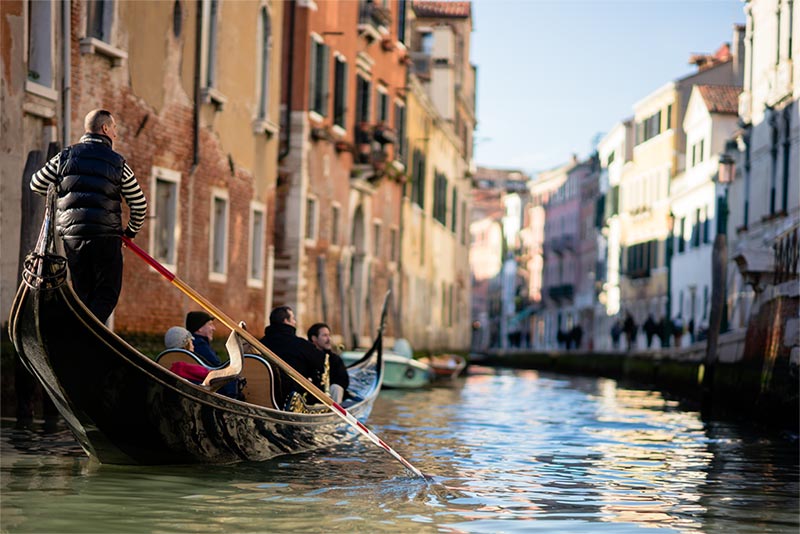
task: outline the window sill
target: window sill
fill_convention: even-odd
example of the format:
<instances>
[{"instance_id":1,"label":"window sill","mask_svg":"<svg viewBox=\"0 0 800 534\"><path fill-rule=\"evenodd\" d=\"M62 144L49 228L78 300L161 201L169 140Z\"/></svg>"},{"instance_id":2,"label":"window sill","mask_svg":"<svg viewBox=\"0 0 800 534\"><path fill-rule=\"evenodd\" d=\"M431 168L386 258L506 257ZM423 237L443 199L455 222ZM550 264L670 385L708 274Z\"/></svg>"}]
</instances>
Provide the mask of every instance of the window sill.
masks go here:
<instances>
[{"instance_id":1,"label":"window sill","mask_svg":"<svg viewBox=\"0 0 800 534\"><path fill-rule=\"evenodd\" d=\"M263 289L264 287L264 283L262 279L258 279L248 278L247 283L247 287L257 289Z\"/></svg>"},{"instance_id":2,"label":"window sill","mask_svg":"<svg viewBox=\"0 0 800 534\"><path fill-rule=\"evenodd\" d=\"M121 66L128 57L128 53L101 40L91 37L86 37L80 40L80 52L83 54L91 54L102 55L112 60L112 66L116 67Z\"/></svg>"},{"instance_id":3,"label":"window sill","mask_svg":"<svg viewBox=\"0 0 800 534\"><path fill-rule=\"evenodd\" d=\"M311 110L308 113L309 119L314 122L319 124L323 122L324 120L324 116L315 111Z\"/></svg>"},{"instance_id":4,"label":"window sill","mask_svg":"<svg viewBox=\"0 0 800 534\"><path fill-rule=\"evenodd\" d=\"M226 283L227 281L227 275L223 273L219 273L211 272L209 274L209 281L213 282L222 283Z\"/></svg>"},{"instance_id":5,"label":"window sill","mask_svg":"<svg viewBox=\"0 0 800 534\"><path fill-rule=\"evenodd\" d=\"M212 87L205 87L201 89L201 94L202 102L208 104L213 104L218 112L223 110L224 106L227 102L227 98L218 90Z\"/></svg>"},{"instance_id":6,"label":"window sill","mask_svg":"<svg viewBox=\"0 0 800 534\"><path fill-rule=\"evenodd\" d=\"M265 134L269 138L270 138L279 132L279 127L271 121L266 119L256 119L253 123L253 132L258 135Z\"/></svg>"},{"instance_id":7,"label":"window sill","mask_svg":"<svg viewBox=\"0 0 800 534\"><path fill-rule=\"evenodd\" d=\"M54 102L57 102L59 93L58 91L47 86L42 85L36 82L28 80L25 84L25 88L26 92L36 95Z\"/></svg>"}]
</instances>

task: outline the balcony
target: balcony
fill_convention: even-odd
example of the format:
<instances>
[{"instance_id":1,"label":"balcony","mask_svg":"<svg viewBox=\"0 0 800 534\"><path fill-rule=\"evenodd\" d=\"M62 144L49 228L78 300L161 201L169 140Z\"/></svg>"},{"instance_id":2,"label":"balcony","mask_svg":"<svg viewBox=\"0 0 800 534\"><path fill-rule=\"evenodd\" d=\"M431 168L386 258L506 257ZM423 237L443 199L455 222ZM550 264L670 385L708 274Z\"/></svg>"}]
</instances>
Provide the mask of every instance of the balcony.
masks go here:
<instances>
[{"instance_id":1,"label":"balcony","mask_svg":"<svg viewBox=\"0 0 800 534\"><path fill-rule=\"evenodd\" d=\"M421 79L427 81L431 79L432 58L429 54L422 52L411 52L410 55L412 63L412 73Z\"/></svg>"},{"instance_id":2,"label":"balcony","mask_svg":"<svg viewBox=\"0 0 800 534\"><path fill-rule=\"evenodd\" d=\"M379 5L371 1L361 2L360 7L358 29L359 34L367 38L370 42L375 41L380 39L382 34L387 33L387 29L391 24L391 13L389 8Z\"/></svg>"}]
</instances>

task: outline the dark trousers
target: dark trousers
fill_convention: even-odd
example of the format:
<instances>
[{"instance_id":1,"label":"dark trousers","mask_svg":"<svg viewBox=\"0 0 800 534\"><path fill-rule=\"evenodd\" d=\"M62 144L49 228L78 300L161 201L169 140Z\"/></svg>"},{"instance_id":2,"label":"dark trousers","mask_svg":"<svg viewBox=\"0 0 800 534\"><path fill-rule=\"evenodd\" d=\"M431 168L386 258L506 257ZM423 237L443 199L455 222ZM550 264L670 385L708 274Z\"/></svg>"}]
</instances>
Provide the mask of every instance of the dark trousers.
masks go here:
<instances>
[{"instance_id":1,"label":"dark trousers","mask_svg":"<svg viewBox=\"0 0 800 534\"><path fill-rule=\"evenodd\" d=\"M80 299L101 322L105 322L113 311L118 301L122 284L123 260L120 237L100 237L85 240L70 238L63 240L73 288Z\"/></svg>"}]
</instances>

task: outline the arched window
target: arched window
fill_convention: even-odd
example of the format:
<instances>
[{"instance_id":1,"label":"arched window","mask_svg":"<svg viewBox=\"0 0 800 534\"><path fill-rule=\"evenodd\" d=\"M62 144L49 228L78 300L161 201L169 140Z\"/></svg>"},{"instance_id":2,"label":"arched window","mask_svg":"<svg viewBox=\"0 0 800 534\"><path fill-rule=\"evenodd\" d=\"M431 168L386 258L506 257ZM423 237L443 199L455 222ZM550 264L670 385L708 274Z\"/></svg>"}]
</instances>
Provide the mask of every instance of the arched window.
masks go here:
<instances>
[{"instance_id":1,"label":"arched window","mask_svg":"<svg viewBox=\"0 0 800 534\"><path fill-rule=\"evenodd\" d=\"M259 20L260 26L260 59L258 71L260 75L258 88L259 92L258 119L267 119L269 115L269 75L271 55L271 20L266 7L262 7Z\"/></svg>"}]
</instances>

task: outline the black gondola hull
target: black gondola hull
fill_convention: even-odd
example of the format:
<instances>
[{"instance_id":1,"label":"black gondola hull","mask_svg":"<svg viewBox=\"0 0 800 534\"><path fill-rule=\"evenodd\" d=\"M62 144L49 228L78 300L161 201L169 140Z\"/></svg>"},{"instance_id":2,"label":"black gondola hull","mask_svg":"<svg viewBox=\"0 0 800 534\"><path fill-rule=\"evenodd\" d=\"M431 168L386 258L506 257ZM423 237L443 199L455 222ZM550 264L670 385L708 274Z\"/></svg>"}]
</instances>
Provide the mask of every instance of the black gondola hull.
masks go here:
<instances>
[{"instance_id":1,"label":"black gondola hull","mask_svg":"<svg viewBox=\"0 0 800 534\"><path fill-rule=\"evenodd\" d=\"M229 463L241 461L261 461L280 455L329 446L358 435L349 424L333 412L308 414L280 411L235 400L208 391L176 375L141 353L98 321L79 300L67 283L63 257L42 254L29 256L30 266L12 307L9 328L18 354L42 384L87 454L105 464L144 464ZM381 335L379 331L372 357L351 368L351 390L361 400L346 409L362 422L366 419L379 392L382 378Z\"/></svg>"}]
</instances>

